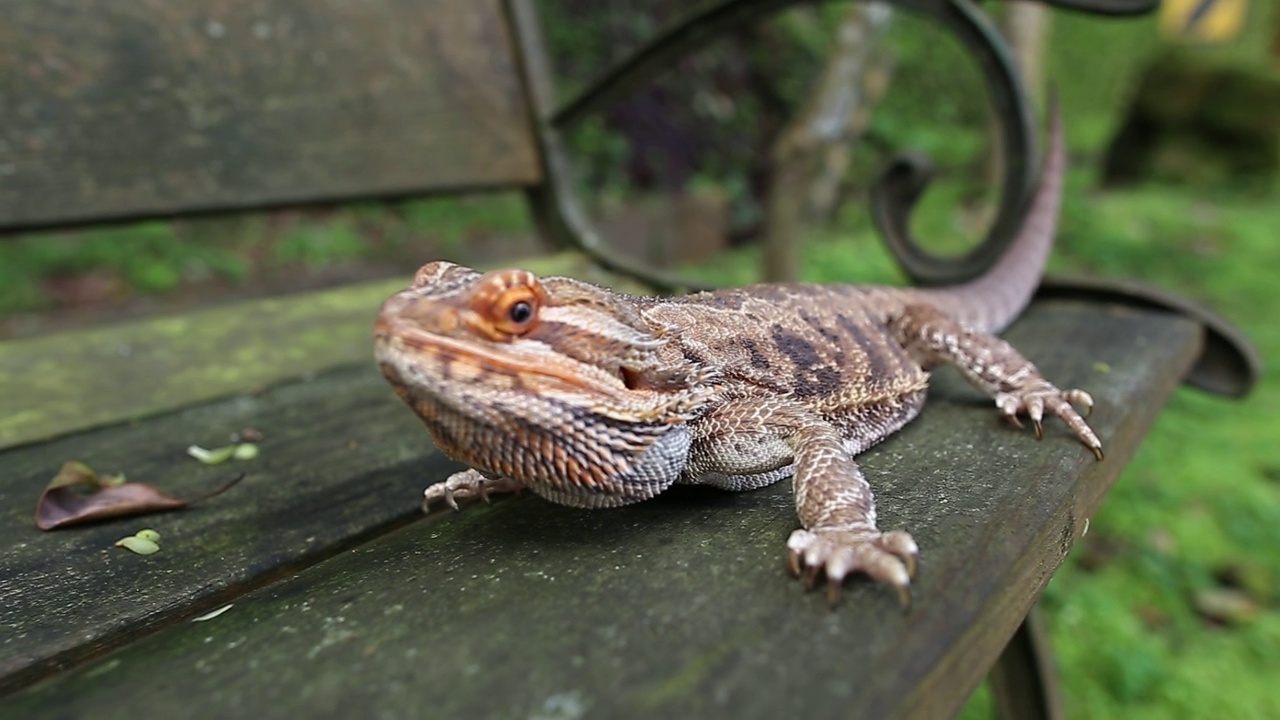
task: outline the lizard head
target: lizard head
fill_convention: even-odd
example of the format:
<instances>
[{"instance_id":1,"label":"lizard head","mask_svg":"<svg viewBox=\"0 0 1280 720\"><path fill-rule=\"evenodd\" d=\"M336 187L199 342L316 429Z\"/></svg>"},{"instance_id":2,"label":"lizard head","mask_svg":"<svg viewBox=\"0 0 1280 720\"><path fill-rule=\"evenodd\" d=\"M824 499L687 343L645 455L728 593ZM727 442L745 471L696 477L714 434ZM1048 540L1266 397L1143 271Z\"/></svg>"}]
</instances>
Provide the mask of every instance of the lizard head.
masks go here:
<instances>
[{"instance_id":1,"label":"lizard head","mask_svg":"<svg viewBox=\"0 0 1280 720\"><path fill-rule=\"evenodd\" d=\"M399 396L419 414L442 451L486 473L512 478L554 501L583 506L618 505L652 496L677 478L690 442L686 422L699 414L714 394L711 373L687 362L669 343L669 330L645 321L635 299L569 278L540 278L525 270L502 270L484 273L443 261L422 266L410 287L386 300L375 323L375 353L382 371Z\"/></svg>"}]
</instances>

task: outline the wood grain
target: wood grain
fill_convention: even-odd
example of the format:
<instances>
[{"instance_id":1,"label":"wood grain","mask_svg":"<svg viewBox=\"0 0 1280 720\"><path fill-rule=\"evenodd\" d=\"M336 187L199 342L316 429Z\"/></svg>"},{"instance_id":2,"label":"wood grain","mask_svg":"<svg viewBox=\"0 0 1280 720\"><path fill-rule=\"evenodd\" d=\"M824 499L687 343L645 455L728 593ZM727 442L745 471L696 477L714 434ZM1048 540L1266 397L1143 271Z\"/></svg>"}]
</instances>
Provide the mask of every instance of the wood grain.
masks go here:
<instances>
[{"instance_id":1,"label":"wood grain","mask_svg":"<svg viewBox=\"0 0 1280 720\"><path fill-rule=\"evenodd\" d=\"M5 21L0 24L0 86L0 230L136 216L301 203L538 182L540 169L501 0L284 0L268 3L246 0L182 3L142 0L85 3L74 0L17 0L5 4Z\"/></svg>"},{"instance_id":2,"label":"wood grain","mask_svg":"<svg viewBox=\"0 0 1280 720\"><path fill-rule=\"evenodd\" d=\"M6 688L61 665L127 642L143 632L211 607L292 568L308 564L358 540L419 516L421 487L460 468L434 452L425 431L371 364L154 418L0 453L0 546L4 547L0 570L0 688ZM227 493L186 510L51 532L36 531L33 518L36 498L64 460L78 459L101 473L119 473L189 498L244 470L247 478ZM263 432L258 459L205 467L185 455L187 445L218 446L246 426ZM148 527L161 532L161 552L144 558L111 546L118 539Z\"/></svg>"},{"instance_id":3,"label":"wood grain","mask_svg":"<svg viewBox=\"0 0 1280 720\"><path fill-rule=\"evenodd\" d=\"M210 718L254 711L268 718L318 714L465 717L522 717L579 708L601 716L798 717L945 717L955 712L995 660L1200 349L1200 326L1172 316L1064 302L1038 303L1008 334L1055 382L1087 388L1099 402L1091 420L1107 446L1108 460L1098 463L1055 422L1040 443L998 421L994 410L952 376L942 376L920 420L863 457L862 466L878 492L882 526L911 530L924 549L913 609L905 614L886 590L857 580L835 613L784 575L783 544L796 522L787 483L742 495L685 487L617 511L579 511L525 496L409 524L236 599L233 609L208 623L174 625L88 666L0 702L0 714L135 717L141 712L186 714L193 696ZM348 432L397 437L397 463L383 461L367 493L403 493L406 504L431 477L407 469L432 455L395 426L410 419L401 407L355 414L343 408L384 403L386 392L370 387L365 392L327 390L330 401L292 399L290 435L296 445L264 486L298 487L315 475L346 477L344 495L295 513L282 513L251 496L251 486L175 519L197 518L216 531L216 542L186 534L181 567L151 565L130 556L98 562L88 541L54 540L4 526L28 563L82 567L74 574L29 574L21 601L0 609L0 620L28 658L50 646L49 634L31 650L32 627L67 586L91 588L99 605L118 606L164 573L189 574L188 587L250 585L235 569L254 564L255 552L237 552L236 541L270 547L269 535L320 532L346 502L373 502L356 493L370 474L355 467L328 469ZM102 636L103 621L66 612L56 627L73 660L114 647L162 617L182 617L207 604L158 592L139 608L133 630ZM89 444L81 437L70 448L137 446L161 431L158 419ZM0 463L30 465L33 452L55 457L43 446L0 454ZM30 570L9 564L0 577L15 578Z\"/></svg>"}]
</instances>

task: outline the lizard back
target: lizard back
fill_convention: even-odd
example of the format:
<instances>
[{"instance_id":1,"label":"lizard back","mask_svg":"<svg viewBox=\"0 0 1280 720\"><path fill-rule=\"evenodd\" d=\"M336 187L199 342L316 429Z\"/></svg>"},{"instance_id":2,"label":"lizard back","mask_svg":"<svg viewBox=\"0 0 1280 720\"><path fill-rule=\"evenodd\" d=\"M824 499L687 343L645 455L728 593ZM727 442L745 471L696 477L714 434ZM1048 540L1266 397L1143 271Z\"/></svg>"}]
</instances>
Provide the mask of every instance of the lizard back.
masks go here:
<instances>
[{"instance_id":1,"label":"lizard back","mask_svg":"<svg viewBox=\"0 0 1280 720\"><path fill-rule=\"evenodd\" d=\"M730 397L752 395L793 397L825 416L843 414L853 407L879 403L924 389L928 376L903 348L880 330L890 313L910 298L898 288L794 283L762 285L690 295L642 305L642 313L653 322L678 327L698 327L700 332L679 334L667 352L693 364L716 367Z\"/></svg>"}]
</instances>

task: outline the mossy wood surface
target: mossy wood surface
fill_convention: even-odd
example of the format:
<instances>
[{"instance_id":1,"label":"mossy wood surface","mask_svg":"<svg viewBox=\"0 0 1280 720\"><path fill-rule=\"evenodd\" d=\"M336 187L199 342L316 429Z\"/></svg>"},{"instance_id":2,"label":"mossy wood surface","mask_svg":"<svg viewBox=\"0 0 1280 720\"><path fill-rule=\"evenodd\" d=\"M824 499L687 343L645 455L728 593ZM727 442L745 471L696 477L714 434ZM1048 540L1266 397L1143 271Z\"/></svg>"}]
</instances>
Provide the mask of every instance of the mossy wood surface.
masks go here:
<instances>
[{"instance_id":1,"label":"mossy wood surface","mask_svg":"<svg viewBox=\"0 0 1280 720\"><path fill-rule=\"evenodd\" d=\"M369 362L367 366L329 373L310 381L288 384L260 394L248 394L134 423L128 423L0 453L0 548L0 629L0 689L128 640L160 624L205 611L255 585L334 552L338 548L417 516L422 486L458 468L433 451L425 431ZM224 494L180 511L47 532L34 528L34 507L41 490L65 460L81 460L100 473L125 473L130 481L149 483L184 498L197 495L244 471L246 479ZM263 432L259 458L210 466L200 464L184 453L189 444L216 447L247 426ZM143 557L112 546L115 540L149 527L161 532L161 552Z\"/></svg>"},{"instance_id":2,"label":"mossy wood surface","mask_svg":"<svg viewBox=\"0 0 1280 720\"><path fill-rule=\"evenodd\" d=\"M91 3L17 0L6 3L0 34L0 200L0 228L50 225L123 217L336 200L496 185L524 185L539 182L541 172L502 0L283 0L268 3L246 0L200 3L121 0Z\"/></svg>"},{"instance_id":3,"label":"mossy wood surface","mask_svg":"<svg viewBox=\"0 0 1280 720\"><path fill-rule=\"evenodd\" d=\"M379 306L391 294L407 286L415 268L406 268L406 278L345 286L339 289L242 302L180 315L0 343L0 449L125 420L130 420L307 376L344 364L372 363L372 327ZM540 274L577 273L584 261L581 256L566 253L517 263Z\"/></svg>"},{"instance_id":4,"label":"mossy wood surface","mask_svg":"<svg viewBox=\"0 0 1280 720\"><path fill-rule=\"evenodd\" d=\"M863 457L862 466L878 491L881 525L913 531L923 551L912 611L903 613L892 594L861 580L851 582L835 612L784 574L783 545L796 523L788 483L743 495L683 487L652 501L616 510L584 511L558 507L530 495L438 514L382 533L413 514L421 486L448 472L412 418L370 369L338 372L309 383L1 454L4 478L4 545L18 549L2 562L4 658L20 655L40 672L9 666L26 682L51 669L44 657L57 645L64 660L106 655L0 701L2 716L383 717L558 717L644 715L751 717L944 717L954 712L983 677L1200 349L1200 328L1176 317L1065 302L1035 305L1008 335L1059 384L1087 388L1099 402L1091 420L1106 444L1109 458L1099 464L1054 421L1041 442L1000 422L989 403L944 371L921 418ZM243 486L188 512L42 535L24 515L44 480L70 452L102 470L125 469L136 479L208 482L232 470L200 468L180 456L184 443L234 430L240 424L259 425L269 438ZM164 532L161 553L144 558L108 548L111 540L145 525ZM205 623L185 622L191 615L234 600L231 610ZM287 573L333 551L341 552L295 573Z\"/></svg>"},{"instance_id":5,"label":"mossy wood surface","mask_svg":"<svg viewBox=\"0 0 1280 720\"><path fill-rule=\"evenodd\" d=\"M406 279L350 286L341 289L244 302L186 314L0 343L0 448L178 408L300 377L345 363L372 362L372 325L381 302L410 281Z\"/></svg>"}]
</instances>

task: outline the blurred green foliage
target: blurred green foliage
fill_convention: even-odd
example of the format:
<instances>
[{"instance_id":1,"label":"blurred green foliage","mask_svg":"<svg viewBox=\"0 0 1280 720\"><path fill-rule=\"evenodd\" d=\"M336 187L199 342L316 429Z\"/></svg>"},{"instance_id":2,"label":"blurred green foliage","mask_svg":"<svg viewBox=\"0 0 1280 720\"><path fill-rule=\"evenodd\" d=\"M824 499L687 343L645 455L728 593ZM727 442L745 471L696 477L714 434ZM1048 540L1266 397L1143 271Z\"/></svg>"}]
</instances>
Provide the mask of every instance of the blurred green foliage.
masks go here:
<instances>
[{"instance_id":1,"label":"blurred green foliage","mask_svg":"<svg viewBox=\"0 0 1280 720\"><path fill-rule=\"evenodd\" d=\"M271 247L272 261L279 264L297 263L312 268L319 268L331 263L361 257L365 252L364 239L356 230L349 218L333 218L324 224L298 224Z\"/></svg>"},{"instance_id":2,"label":"blurred green foliage","mask_svg":"<svg viewBox=\"0 0 1280 720\"><path fill-rule=\"evenodd\" d=\"M0 313L41 309L47 303L41 283L63 277L73 277L91 272L106 273L120 280L120 293L156 294L173 290L185 281L201 279L214 275L236 280L243 278L247 268L245 259L232 244L191 242L176 235L170 223L151 221L61 234L43 234L10 239L0 243Z\"/></svg>"},{"instance_id":3,"label":"blurred green foliage","mask_svg":"<svg viewBox=\"0 0 1280 720\"><path fill-rule=\"evenodd\" d=\"M529 233L531 227L527 208L518 192L471 197L461 202L442 202L438 200L412 200L402 203L398 209L406 224L411 237L430 238L444 249L458 250L479 228L488 233L501 234ZM371 208L371 212L379 212L378 208Z\"/></svg>"}]
</instances>

